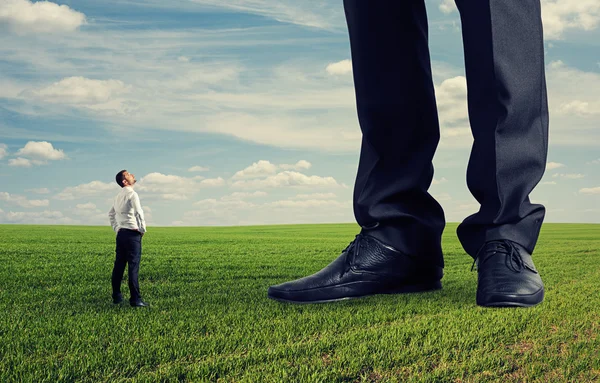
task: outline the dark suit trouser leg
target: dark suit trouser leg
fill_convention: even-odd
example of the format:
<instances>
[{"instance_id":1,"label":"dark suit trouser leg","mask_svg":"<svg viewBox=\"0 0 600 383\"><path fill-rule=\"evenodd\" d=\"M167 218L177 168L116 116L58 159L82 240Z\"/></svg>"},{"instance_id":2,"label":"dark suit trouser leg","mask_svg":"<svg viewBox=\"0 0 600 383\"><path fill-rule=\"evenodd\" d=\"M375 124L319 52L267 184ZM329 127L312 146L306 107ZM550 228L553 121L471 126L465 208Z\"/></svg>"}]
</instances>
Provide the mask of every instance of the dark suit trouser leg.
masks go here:
<instances>
[{"instance_id":1,"label":"dark suit trouser leg","mask_svg":"<svg viewBox=\"0 0 600 383\"><path fill-rule=\"evenodd\" d=\"M481 205L480 211L466 218L457 229L458 236L466 252L473 256L486 241L497 239L509 239L520 244L532 253L537 240L545 212L544 206L530 203L529 195L544 173L546 163L548 139L548 116L544 67L543 39L539 0L456 0L461 15L468 90L469 114L474 140L467 173L467 181L470 191Z\"/></svg>"},{"instance_id":2,"label":"dark suit trouser leg","mask_svg":"<svg viewBox=\"0 0 600 383\"><path fill-rule=\"evenodd\" d=\"M113 299L121 295L121 283L127 262L127 258L126 245L123 235L119 231L116 238L116 249L115 251L116 255L113 269L112 274L112 293Z\"/></svg>"},{"instance_id":3,"label":"dark suit trouser leg","mask_svg":"<svg viewBox=\"0 0 600 383\"><path fill-rule=\"evenodd\" d=\"M118 295L114 292L120 292L120 287L126 263L128 267L128 282L130 293L130 301L134 302L141 299L141 297L138 280L139 266L141 258L141 234L124 230L120 230L117 236L116 258L112 276L113 296Z\"/></svg>"},{"instance_id":4,"label":"dark suit trouser leg","mask_svg":"<svg viewBox=\"0 0 600 383\"><path fill-rule=\"evenodd\" d=\"M141 299L140 290L138 280L139 269L141 258L141 234L134 234L131 241L131 247L129 252L128 265L128 282L130 293L130 302L134 303Z\"/></svg>"},{"instance_id":5,"label":"dark suit trouser leg","mask_svg":"<svg viewBox=\"0 0 600 383\"><path fill-rule=\"evenodd\" d=\"M354 193L354 212L357 221L362 227L380 225L366 232L406 253L429 258L432 262L442 265L441 236L445 223L443 211L440 206L427 191L431 183L433 175L432 159L440 137L428 46L427 18L423 0L391 0L385 1L345 0L344 4L350 39L358 116L363 137Z\"/></svg>"}]
</instances>

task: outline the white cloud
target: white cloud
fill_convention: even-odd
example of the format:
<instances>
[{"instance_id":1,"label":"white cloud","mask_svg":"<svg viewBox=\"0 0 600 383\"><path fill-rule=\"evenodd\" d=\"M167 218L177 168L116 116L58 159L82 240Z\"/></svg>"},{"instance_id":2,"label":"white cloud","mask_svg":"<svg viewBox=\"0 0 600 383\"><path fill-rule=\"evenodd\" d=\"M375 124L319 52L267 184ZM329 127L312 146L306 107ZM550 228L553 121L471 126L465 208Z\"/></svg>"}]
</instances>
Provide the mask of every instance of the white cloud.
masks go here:
<instances>
[{"instance_id":1,"label":"white cloud","mask_svg":"<svg viewBox=\"0 0 600 383\"><path fill-rule=\"evenodd\" d=\"M8 155L7 145L5 144L0 143L0 159L2 159L6 156Z\"/></svg>"},{"instance_id":2,"label":"white cloud","mask_svg":"<svg viewBox=\"0 0 600 383\"><path fill-rule=\"evenodd\" d=\"M99 196L97 195L106 196L111 192L116 193L120 188L117 184L113 182L109 183L105 183L101 181L93 181L88 183L79 185L74 187L68 187L53 197L54 198L60 200L70 200L81 199L86 198L92 196Z\"/></svg>"},{"instance_id":3,"label":"white cloud","mask_svg":"<svg viewBox=\"0 0 600 383\"><path fill-rule=\"evenodd\" d=\"M591 165L595 165L600 164L600 159L595 159L597 160L593 160L587 163L587 164Z\"/></svg>"},{"instance_id":4,"label":"white cloud","mask_svg":"<svg viewBox=\"0 0 600 383\"><path fill-rule=\"evenodd\" d=\"M326 68L327 73L331 75L343 75L352 73L352 62L350 59L346 59L341 61L333 63L328 64Z\"/></svg>"},{"instance_id":5,"label":"white cloud","mask_svg":"<svg viewBox=\"0 0 600 383\"><path fill-rule=\"evenodd\" d=\"M296 171L304 170L308 170L312 166L311 163L305 160L301 160L294 164L293 165L287 164L281 164L278 166L280 169L287 170L298 170Z\"/></svg>"},{"instance_id":6,"label":"white cloud","mask_svg":"<svg viewBox=\"0 0 600 383\"><path fill-rule=\"evenodd\" d=\"M466 78L463 76L456 76L456 77L445 79L435 90L441 124L452 124L458 121L464 121L468 119L467 98L467 87Z\"/></svg>"},{"instance_id":7,"label":"white cloud","mask_svg":"<svg viewBox=\"0 0 600 383\"><path fill-rule=\"evenodd\" d=\"M582 194L586 194L593 195L600 194L600 187L596 187L592 188L583 188L578 191Z\"/></svg>"},{"instance_id":8,"label":"white cloud","mask_svg":"<svg viewBox=\"0 0 600 383\"><path fill-rule=\"evenodd\" d=\"M465 128L449 128L447 127L442 129L441 134L442 138L464 137L471 136L471 129L467 127ZM461 140L464 142L470 143L471 139L467 140Z\"/></svg>"},{"instance_id":9,"label":"white cloud","mask_svg":"<svg viewBox=\"0 0 600 383\"><path fill-rule=\"evenodd\" d=\"M49 211L47 210L42 212L5 212L0 215L0 221L7 223L15 223L38 224L73 224L78 222L66 216L60 211Z\"/></svg>"},{"instance_id":10,"label":"white cloud","mask_svg":"<svg viewBox=\"0 0 600 383\"><path fill-rule=\"evenodd\" d=\"M469 203L465 204L459 204L457 208L458 211L471 211L475 212L479 210L480 209L480 205L476 203Z\"/></svg>"},{"instance_id":11,"label":"white cloud","mask_svg":"<svg viewBox=\"0 0 600 383\"><path fill-rule=\"evenodd\" d=\"M269 111L271 116L277 116L281 118L285 114L277 113L284 109L292 111L297 110L313 109L317 111L331 111L337 109L352 109L355 102L354 92L352 86L346 83L333 87L331 83L319 77L309 77L311 68L307 68L297 76L303 75L308 77L300 80L279 77L274 73L270 74L274 77L271 81L275 82L279 79L280 83L274 83L262 84L242 93L236 90L220 92L195 93L190 99L207 105L235 107L236 109L251 112L258 108ZM271 86L267 90L261 86ZM263 124L269 122L261 118ZM289 72L295 68L288 68Z\"/></svg>"},{"instance_id":12,"label":"white cloud","mask_svg":"<svg viewBox=\"0 0 600 383\"><path fill-rule=\"evenodd\" d=\"M0 192L0 200L5 201L16 204L22 207L27 208L44 207L49 205L49 200L46 199L42 200L28 200L25 196L17 195L12 195L9 193L4 192Z\"/></svg>"},{"instance_id":13,"label":"white cloud","mask_svg":"<svg viewBox=\"0 0 600 383\"><path fill-rule=\"evenodd\" d=\"M600 114L594 112L594 108L600 108L600 99L597 91L600 87L600 73L583 71L570 67L562 61L552 61L547 68L547 75L549 102L549 108L551 119L550 145L554 144L576 146L583 145L587 146L600 144L600 135L597 128L600 124Z\"/></svg>"},{"instance_id":14,"label":"white cloud","mask_svg":"<svg viewBox=\"0 0 600 383\"><path fill-rule=\"evenodd\" d=\"M600 2L597 0L542 0L542 15L545 39L550 39L554 40L563 38L565 32L569 30L576 29L589 31L594 29L600 24Z\"/></svg>"},{"instance_id":15,"label":"white cloud","mask_svg":"<svg viewBox=\"0 0 600 383\"><path fill-rule=\"evenodd\" d=\"M122 81L113 79L105 80L97 80L80 77L68 77L39 90L33 91L34 94L48 102L79 104L100 104L109 101L113 95L126 92L128 88Z\"/></svg>"},{"instance_id":16,"label":"white cloud","mask_svg":"<svg viewBox=\"0 0 600 383\"><path fill-rule=\"evenodd\" d=\"M178 61L188 63L186 62L190 62L190 58L185 56L179 56L177 59Z\"/></svg>"},{"instance_id":17,"label":"white cloud","mask_svg":"<svg viewBox=\"0 0 600 383\"><path fill-rule=\"evenodd\" d=\"M168 83L160 84L167 87L171 90L175 90L180 92L185 90L190 91L197 90L198 87L212 84L227 83L235 83L243 69L236 65L208 66L204 66L200 68L191 64L188 68L170 77ZM155 80L150 82L151 85L159 85L158 81Z\"/></svg>"},{"instance_id":18,"label":"white cloud","mask_svg":"<svg viewBox=\"0 0 600 383\"><path fill-rule=\"evenodd\" d=\"M47 188L34 188L32 189L26 189L25 191L34 193L39 194L46 194L50 193L50 190Z\"/></svg>"},{"instance_id":19,"label":"white cloud","mask_svg":"<svg viewBox=\"0 0 600 383\"><path fill-rule=\"evenodd\" d=\"M439 194L433 193L433 197L439 202L452 200L452 198L450 194L448 193L441 193Z\"/></svg>"},{"instance_id":20,"label":"white cloud","mask_svg":"<svg viewBox=\"0 0 600 383\"><path fill-rule=\"evenodd\" d=\"M199 190L203 188L222 186L226 184L225 180L220 177L212 179L207 179L197 176L189 178L173 175L167 175L157 172L153 172L141 178L136 186L139 191L145 193L157 194L156 196L166 200L179 201L188 199Z\"/></svg>"},{"instance_id":21,"label":"white cloud","mask_svg":"<svg viewBox=\"0 0 600 383\"><path fill-rule=\"evenodd\" d=\"M32 167L33 164L31 160L19 157L20 158L13 159L9 159L9 166L20 167Z\"/></svg>"},{"instance_id":22,"label":"white cloud","mask_svg":"<svg viewBox=\"0 0 600 383\"><path fill-rule=\"evenodd\" d=\"M63 79L48 86L40 89L23 92L23 96L37 99L45 102L59 104L67 104L82 107L99 111L126 113L135 109L135 106L131 103L119 98L122 94L129 93L133 87L126 85L121 81L112 79L106 80L98 80L81 77L69 77Z\"/></svg>"},{"instance_id":23,"label":"white cloud","mask_svg":"<svg viewBox=\"0 0 600 383\"><path fill-rule=\"evenodd\" d=\"M34 2L27 0L3 0L0 3L0 25L5 24L14 32L19 34L38 33L71 32L76 30L86 23L86 18L83 13L76 11L65 5L60 5L47 1L40 1Z\"/></svg>"},{"instance_id":24,"label":"white cloud","mask_svg":"<svg viewBox=\"0 0 600 383\"><path fill-rule=\"evenodd\" d=\"M183 220L173 222L174 225L191 225L199 223L203 225L222 224L240 224L239 214L251 215L257 212L263 212L265 204L261 205L242 200L246 198L266 196L268 194L259 190L253 193L237 192L223 196L219 199L212 198L200 200L194 203L195 210L185 212Z\"/></svg>"},{"instance_id":25,"label":"white cloud","mask_svg":"<svg viewBox=\"0 0 600 383\"><path fill-rule=\"evenodd\" d=\"M571 114L581 116L585 116L600 115L600 102L592 104L590 102L586 102L578 100L574 100L569 102L563 103L560 107L560 112L564 114Z\"/></svg>"},{"instance_id":26,"label":"white cloud","mask_svg":"<svg viewBox=\"0 0 600 383\"><path fill-rule=\"evenodd\" d=\"M203 208L207 210L216 209L248 209L256 206L256 204L250 202L239 200L227 200L205 199L196 202L192 205ZM187 216L192 216L200 214L199 210L198 212L191 211L184 214Z\"/></svg>"},{"instance_id":27,"label":"white cloud","mask_svg":"<svg viewBox=\"0 0 600 383\"><path fill-rule=\"evenodd\" d=\"M312 193L310 194L298 194L292 199L299 199L304 200L313 199L311 200L318 199L327 199L331 200L337 198L336 194L332 193Z\"/></svg>"},{"instance_id":28,"label":"white cloud","mask_svg":"<svg viewBox=\"0 0 600 383\"><path fill-rule=\"evenodd\" d=\"M352 201L341 201L316 198L312 199L286 200L275 201L258 204L237 199L231 200L223 197L219 199L204 199L193 204L196 210L184 212L183 219L171 222L175 225L238 225L261 224L325 222L352 222Z\"/></svg>"},{"instance_id":29,"label":"white cloud","mask_svg":"<svg viewBox=\"0 0 600 383\"><path fill-rule=\"evenodd\" d=\"M338 208L346 206L348 204L340 202L336 200L316 199L307 199L305 200L281 200L272 202L265 204L265 206L279 208L300 208L304 209L309 208Z\"/></svg>"},{"instance_id":30,"label":"white cloud","mask_svg":"<svg viewBox=\"0 0 600 383\"><path fill-rule=\"evenodd\" d=\"M209 217L214 219L221 215L231 218L231 214L235 217L243 210L256 214L280 214L282 209L291 209L295 210L302 209L303 213L312 208L332 210L351 207L351 202L340 202L334 199L336 196L332 193L323 193L299 194L287 200L283 200L268 202L260 204L241 200L244 198L265 196L268 194L259 190L253 193L243 192L237 192L224 196L219 199L205 199L198 201L193 204L198 210L192 211L185 213L185 217L188 222L190 218Z\"/></svg>"},{"instance_id":31,"label":"white cloud","mask_svg":"<svg viewBox=\"0 0 600 383\"><path fill-rule=\"evenodd\" d=\"M448 182L446 181L448 180L444 177L442 177L442 178L438 180L434 178L432 181L432 185L436 185L444 183Z\"/></svg>"},{"instance_id":32,"label":"white cloud","mask_svg":"<svg viewBox=\"0 0 600 383\"><path fill-rule=\"evenodd\" d=\"M209 179L205 179L201 181L200 181L199 185L201 186L212 187L224 186L226 183L224 179L220 177L216 177L218 178Z\"/></svg>"},{"instance_id":33,"label":"white cloud","mask_svg":"<svg viewBox=\"0 0 600 383\"><path fill-rule=\"evenodd\" d=\"M454 0L441 0L441 4L439 6L440 11L446 14L453 13L451 12L457 11L456 5Z\"/></svg>"},{"instance_id":34,"label":"white cloud","mask_svg":"<svg viewBox=\"0 0 600 383\"><path fill-rule=\"evenodd\" d=\"M108 217L106 213L97 208L97 206L93 203L89 202L82 204L77 204L76 207L73 211L73 213L80 217L85 219L87 224L106 224L108 221Z\"/></svg>"},{"instance_id":35,"label":"white cloud","mask_svg":"<svg viewBox=\"0 0 600 383\"><path fill-rule=\"evenodd\" d=\"M543 185L554 185L558 184L554 181L546 181L541 183Z\"/></svg>"},{"instance_id":36,"label":"white cloud","mask_svg":"<svg viewBox=\"0 0 600 383\"><path fill-rule=\"evenodd\" d=\"M280 22L290 23L315 28L329 30L340 30L344 27L343 10L342 6L335 2L301 2L293 0L281 0L277 1L267 0L230 0L225 2L218 0L191 0L195 3L226 8L244 12L253 13L263 16L272 18Z\"/></svg>"},{"instance_id":37,"label":"white cloud","mask_svg":"<svg viewBox=\"0 0 600 383\"><path fill-rule=\"evenodd\" d=\"M196 183L196 182L190 178L173 175L166 175L155 171L144 176L140 179L138 187L140 191L158 192L162 192L167 189L177 189L179 188L184 189L193 187Z\"/></svg>"},{"instance_id":38,"label":"white cloud","mask_svg":"<svg viewBox=\"0 0 600 383\"><path fill-rule=\"evenodd\" d=\"M240 200L246 198L250 198L263 197L268 195L269 194L263 191L256 191L254 192L234 192L228 195L223 196L220 198L222 201L235 200Z\"/></svg>"},{"instance_id":39,"label":"white cloud","mask_svg":"<svg viewBox=\"0 0 600 383\"><path fill-rule=\"evenodd\" d=\"M67 158L63 150L55 149L51 143L44 141L38 142L30 141L16 153L20 156L28 157L40 160L61 160Z\"/></svg>"},{"instance_id":40,"label":"white cloud","mask_svg":"<svg viewBox=\"0 0 600 383\"><path fill-rule=\"evenodd\" d=\"M90 202L89 203L81 204L77 204L76 207L77 209L84 210L94 210L97 208L95 204Z\"/></svg>"},{"instance_id":41,"label":"white cloud","mask_svg":"<svg viewBox=\"0 0 600 383\"><path fill-rule=\"evenodd\" d=\"M114 72L129 86L126 94L112 94L106 103L82 104L80 98L87 102L101 102L104 98L87 97L97 93L86 90L81 97L71 95L70 86L67 96L63 96L63 87L20 83L8 89L33 89L39 93L42 87L51 94L57 93L70 102L38 102L34 107L21 106L37 115L70 115L79 113L75 108L93 112L99 123L120 131L152 129L228 135L262 144L293 148L316 148L334 151L358 151L360 144L360 130L357 125L354 92L350 78L333 86L323 68L322 62L289 64L249 71L235 58L217 59L210 53L213 46L233 47L250 44L264 44L271 34L261 29L206 32L202 30L141 32L129 31L125 33L91 34L70 36L60 50L36 40L25 50L15 41L0 49L0 55L7 54L9 62L15 65L26 63L39 73L49 73L58 80L68 78L74 73L82 75L81 79L115 78ZM173 50L185 50L190 47L207 53L203 59L188 63L179 63L173 56ZM12 97L18 102L30 104L37 100L47 100L29 90ZM134 49L143 38L153 42L144 50ZM302 74L302 79L288 76L290 72ZM5 91L0 77L0 95ZM153 51L150 57L143 52Z\"/></svg>"},{"instance_id":42,"label":"white cloud","mask_svg":"<svg viewBox=\"0 0 600 383\"><path fill-rule=\"evenodd\" d=\"M277 174L269 176L265 179L243 180L235 181L231 186L235 188L260 189L266 188L316 186L340 187L340 184L332 177L308 176L301 173L290 171L285 171Z\"/></svg>"},{"instance_id":43,"label":"white cloud","mask_svg":"<svg viewBox=\"0 0 600 383\"><path fill-rule=\"evenodd\" d=\"M552 175L553 178L575 179L580 179L585 177L585 175L583 174L573 174L575 173L567 174L561 173L557 173Z\"/></svg>"},{"instance_id":44,"label":"white cloud","mask_svg":"<svg viewBox=\"0 0 600 383\"><path fill-rule=\"evenodd\" d=\"M188 200L188 196L184 194L168 193L170 194L163 194L162 197L163 199L168 200L175 201L179 201Z\"/></svg>"},{"instance_id":45,"label":"white cloud","mask_svg":"<svg viewBox=\"0 0 600 383\"><path fill-rule=\"evenodd\" d=\"M188 169L188 171L193 172L199 172L208 171L209 169L208 167L198 166L193 166Z\"/></svg>"},{"instance_id":46,"label":"white cloud","mask_svg":"<svg viewBox=\"0 0 600 383\"><path fill-rule=\"evenodd\" d=\"M472 141L471 132L469 125L467 103L467 91L466 78L463 76L456 76L445 80L435 88L442 140L442 144L446 144L450 139L452 143L462 146L470 145Z\"/></svg>"},{"instance_id":47,"label":"white cloud","mask_svg":"<svg viewBox=\"0 0 600 383\"><path fill-rule=\"evenodd\" d=\"M201 131L229 135L245 140L278 147L320 149L332 151L355 151L359 149L361 134L352 110L353 100L346 101L342 99L353 96L351 92L329 92L325 91L322 93L331 99L322 101L321 105L333 103L346 105L343 111L330 111L324 114L316 113L310 115L296 114L295 109L301 108L303 103L309 103L306 109L320 109L310 95L294 96L298 104L292 105L283 105L281 109L287 113L274 112L265 114L249 112L221 113L207 117ZM255 107L263 109L265 104L271 106L278 101L268 97L266 103ZM231 108L240 108L239 104L234 103ZM279 100L285 99L290 97L283 95ZM331 93L341 93L336 96ZM322 94L316 98L323 98Z\"/></svg>"},{"instance_id":48,"label":"white cloud","mask_svg":"<svg viewBox=\"0 0 600 383\"><path fill-rule=\"evenodd\" d=\"M269 175L276 174L277 166L273 164L266 160L259 160L246 168L237 172L232 176L231 180L246 179L264 177Z\"/></svg>"},{"instance_id":49,"label":"white cloud","mask_svg":"<svg viewBox=\"0 0 600 383\"><path fill-rule=\"evenodd\" d=\"M546 165L546 171L555 169L563 167L567 166L561 163L553 162L548 162Z\"/></svg>"}]
</instances>

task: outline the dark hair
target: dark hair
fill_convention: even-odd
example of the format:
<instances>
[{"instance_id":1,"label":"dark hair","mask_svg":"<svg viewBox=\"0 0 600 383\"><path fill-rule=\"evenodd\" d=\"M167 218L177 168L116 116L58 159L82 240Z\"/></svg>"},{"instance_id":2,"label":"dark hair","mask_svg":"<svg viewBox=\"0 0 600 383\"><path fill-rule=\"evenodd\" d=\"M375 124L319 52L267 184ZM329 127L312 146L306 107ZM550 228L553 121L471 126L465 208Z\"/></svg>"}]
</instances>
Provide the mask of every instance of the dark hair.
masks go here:
<instances>
[{"instance_id":1,"label":"dark hair","mask_svg":"<svg viewBox=\"0 0 600 383\"><path fill-rule=\"evenodd\" d=\"M117 172L116 178L115 176L116 182L120 185L118 186L124 187L123 182L125 180L124 173L128 171L126 170L121 170L118 174Z\"/></svg>"}]
</instances>

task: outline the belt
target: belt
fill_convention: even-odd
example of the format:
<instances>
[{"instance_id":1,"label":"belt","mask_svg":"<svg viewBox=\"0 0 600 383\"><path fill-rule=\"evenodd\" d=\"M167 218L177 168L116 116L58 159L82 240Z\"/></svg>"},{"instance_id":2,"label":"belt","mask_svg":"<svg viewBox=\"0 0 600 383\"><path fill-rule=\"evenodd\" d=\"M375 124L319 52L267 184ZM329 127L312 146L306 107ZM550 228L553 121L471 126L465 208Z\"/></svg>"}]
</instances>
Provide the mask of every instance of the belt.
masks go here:
<instances>
[{"instance_id":1,"label":"belt","mask_svg":"<svg viewBox=\"0 0 600 383\"><path fill-rule=\"evenodd\" d=\"M138 230L125 228L121 228L120 230L119 228L119 231L123 230L139 234L140 234L142 233Z\"/></svg>"}]
</instances>

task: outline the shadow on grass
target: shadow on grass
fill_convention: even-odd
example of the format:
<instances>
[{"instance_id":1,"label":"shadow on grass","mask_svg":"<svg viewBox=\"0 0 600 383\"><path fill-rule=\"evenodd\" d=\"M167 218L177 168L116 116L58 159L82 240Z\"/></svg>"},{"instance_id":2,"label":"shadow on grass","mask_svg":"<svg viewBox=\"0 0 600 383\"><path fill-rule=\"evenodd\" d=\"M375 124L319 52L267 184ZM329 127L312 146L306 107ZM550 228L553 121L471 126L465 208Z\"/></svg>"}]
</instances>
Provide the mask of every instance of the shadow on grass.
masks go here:
<instances>
[{"instance_id":1,"label":"shadow on grass","mask_svg":"<svg viewBox=\"0 0 600 383\"><path fill-rule=\"evenodd\" d=\"M257 291L250 295L248 301L253 308L258 305L267 307L275 305L284 308L306 310L316 310L332 308L336 307L341 310L364 309L375 308L379 310L388 308L394 309L400 306L410 307L413 311L427 313L438 310L450 310L476 307L475 301L476 285L472 280L464 279L442 279L442 290L415 293L395 294L380 294L364 297L347 299L339 301L309 304L300 304L276 301L268 298L267 294L268 284L260 291L261 299L257 299Z\"/></svg>"}]
</instances>

